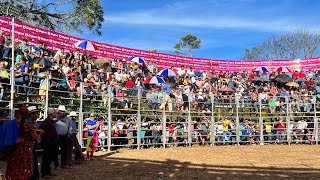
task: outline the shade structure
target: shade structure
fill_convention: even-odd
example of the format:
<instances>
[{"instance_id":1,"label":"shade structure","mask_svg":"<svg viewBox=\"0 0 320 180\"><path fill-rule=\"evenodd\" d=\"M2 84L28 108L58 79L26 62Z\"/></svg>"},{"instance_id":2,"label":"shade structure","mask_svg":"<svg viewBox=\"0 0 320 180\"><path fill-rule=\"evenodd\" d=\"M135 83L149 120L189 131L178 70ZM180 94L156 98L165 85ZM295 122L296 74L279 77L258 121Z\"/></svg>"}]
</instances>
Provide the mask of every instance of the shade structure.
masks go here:
<instances>
[{"instance_id":1,"label":"shade structure","mask_svg":"<svg viewBox=\"0 0 320 180\"><path fill-rule=\"evenodd\" d=\"M156 84L157 85L165 83L165 81L160 77L154 76L152 77L147 79L146 82L148 84Z\"/></svg>"},{"instance_id":2,"label":"shade structure","mask_svg":"<svg viewBox=\"0 0 320 180\"><path fill-rule=\"evenodd\" d=\"M224 92L233 92L235 91L231 88L225 87L220 89L219 90L219 91Z\"/></svg>"},{"instance_id":3,"label":"shade structure","mask_svg":"<svg viewBox=\"0 0 320 180\"><path fill-rule=\"evenodd\" d=\"M300 85L295 82L289 82L285 85L292 87L300 87L298 86Z\"/></svg>"},{"instance_id":4,"label":"shade structure","mask_svg":"<svg viewBox=\"0 0 320 180\"><path fill-rule=\"evenodd\" d=\"M127 59L131 60L129 61L135 62L139 64L146 64L146 61L143 59L139 57L135 57L133 56Z\"/></svg>"},{"instance_id":5,"label":"shade structure","mask_svg":"<svg viewBox=\"0 0 320 180\"><path fill-rule=\"evenodd\" d=\"M86 40L81 40L83 41L79 41L74 44L75 47L80 48L91 51L95 51L96 49L96 48L90 41Z\"/></svg>"},{"instance_id":6,"label":"shade structure","mask_svg":"<svg viewBox=\"0 0 320 180\"><path fill-rule=\"evenodd\" d=\"M288 68L286 67L280 67L275 70L277 72L282 72L287 73L292 71Z\"/></svg>"},{"instance_id":7,"label":"shade structure","mask_svg":"<svg viewBox=\"0 0 320 180\"><path fill-rule=\"evenodd\" d=\"M260 67L255 68L255 70L253 71L260 72L264 72L268 71L267 67L260 66Z\"/></svg>"},{"instance_id":8,"label":"shade structure","mask_svg":"<svg viewBox=\"0 0 320 180\"><path fill-rule=\"evenodd\" d=\"M162 70L157 74L160 76L177 76L176 72L172 71L174 70L168 69L164 69Z\"/></svg>"},{"instance_id":9,"label":"shade structure","mask_svg":"<svg viewBox=\"0 0 320 180\"><path fill-rule=\"evenodd\" d=\"M292 78L286 74L279 74L274 78L274 82L275 81L283 83L286 83L292 81Z\"/></svg>"}]
</instances>

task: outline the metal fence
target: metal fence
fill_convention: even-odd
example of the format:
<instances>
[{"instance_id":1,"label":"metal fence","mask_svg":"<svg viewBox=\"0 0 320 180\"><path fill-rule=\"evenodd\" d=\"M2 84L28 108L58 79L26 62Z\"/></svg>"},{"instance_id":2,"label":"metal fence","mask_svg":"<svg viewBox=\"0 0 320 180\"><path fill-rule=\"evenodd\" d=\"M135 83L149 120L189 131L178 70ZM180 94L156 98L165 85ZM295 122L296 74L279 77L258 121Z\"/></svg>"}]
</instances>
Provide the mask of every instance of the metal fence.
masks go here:
<instances>
[{"instance_id":1,"label":"metal fence","mask_svg":"<svg viewBox=\"0 0 320 180\"><path fill-rule=\"evenodd\" d=\"M107 94L92 93L86 88L83 82L76 82L75 89L71 91L66 89L55 88L51 82L55 79L28 75L30 79L29 83L18 82L13 78L8 79L7 83L2 83L4 90L10 87L14 90L0 102L2 111L13 118L15 109L25 104L43 106L44 109L65 105L69 111L77 111L79 115L78 125L79 129L78 137L81 142L82 147L86 147L86 138L85 123L91 112L95 112L98 116L104 116L106 120L99 130L100 149L109 151L119 148L138 148L159 147L163 148L177 146L208 145L213 146L217 145L278 144L319 144L319 122L317 116L317 111L320 102L317 96L296 96L272 97L264 100L260 94L257 99L246 97L237 98L231 95L212 96L207 102L196 101L193 94L189 94L188 101L176 101L165 95L156 102L152 102L146 98L145 90L139 88L128 89L124 97L116 97L113 93L114 86L108 86ZM177 111L175 107L183 107L181 111ZM44 112L42 119L47 116Z\"/></svg>"}]
</instances>

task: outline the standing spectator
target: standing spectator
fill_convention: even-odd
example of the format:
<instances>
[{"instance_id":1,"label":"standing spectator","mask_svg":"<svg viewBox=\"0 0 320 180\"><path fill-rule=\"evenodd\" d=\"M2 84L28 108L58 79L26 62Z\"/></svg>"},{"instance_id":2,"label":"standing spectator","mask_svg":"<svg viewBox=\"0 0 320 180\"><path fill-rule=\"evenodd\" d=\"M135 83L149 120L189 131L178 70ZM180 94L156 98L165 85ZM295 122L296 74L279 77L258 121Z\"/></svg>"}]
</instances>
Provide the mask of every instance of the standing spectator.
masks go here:
<instances>
[{"instance_id":1,"label":"standing spectator","mask_svg":"<svg viewBox=\"0 0 320 180\"><path fill-rule=\"evenodd\" d=\"M75 151L75 161L80 162L82 161L80 160L84 160L84 156L83 156L81 147L77 138L78 129L77 122L77 117L78 117L77 113L73 111L74 112L70 112L70 116L71 120L70 123L70 127L68 137L68 146L67 151L68 149L68 154L67 160L70 166L71 164L72 166L72 157L73 147Z\"/></svg>"},{"instance_id":2,"label":"standing spectator","mask_svg":"<svg viewBox=\"0 0 320 180\"><path fill-rule=\"evenodd\" d=\"M29 123L26 122L26 118L28 117L29 113L28 109L25 107L21 107L17 112L15 121L17 122L19 129L19 136L17 145L15 147L12 152L8 155L7 162L6 180L20 180L29 179L33 174L33 164L32 145L32 141L36 141L38 138L33 125Z\"/></svg>"},{"instance_id":3,"label":"standing spectator","mask_svg":"<svg viewBox=\"0 0 320 180\"><path fill-rule=\"evenodd\" d=\"M283 143L285 134L285 130L286 126L283 120L281 118L276 125L275 126L275 127L277 131L276 133L277 137L277 142Z\"/></svg>"},{"instance_id":4,"label":"standing spectator","mask_svg":"<svg viewBox=\"0 0 320 180\"><path fill-rule=\"evenodd\" d=\"M43 147L43 153L41 167L41 172L42 178L47 179L51 179L51 176L56 176L51 171L50 167L52 162L56 159L57 153L57 142L59 138L56 128L55 122L56 118L56 113L54 109L50 108L47 113L48 116L40 126L41 131L40 134L41 140Z\"/></svg>"},{"instance_id":5,"label":"standing spectator","mask_svg":"<svg viewBox=\"0 0 320 180\"><path fill-rule=\"evenodd\" d=\"M36 129L35 125L36 121L40 116L40 112L43 110L37 108L36 106L30 106L29 108L28 106L29 113L29 117L25 120L29 123L34 126L35 130ZM33 172L33 176L29 179L32 180L39 180L40 177L39 172L38 165L38 161L36 152L36 148L38 144L36 143L38 143L36 140L32 147L33 159L34 164L33 167L34 167Z\"/></svg>"},{"instance_id":6,"label":"standing spectator","mask_svg":"<svg viewBox=\"0 0 320 180\"><path fill-rule=\"evenodd\" d=\"M93 113L91 113L89 119L87 119L86 124L87 124L86 128L88 132L87 143L87 150L86 148L87 154L87 160L93 160L93 155L96 150L97 146L91 144L92 139L95 133L98 129L99 125L98 121L96 119L96 115Z\"/></svg>"},{"instance_id":7,"label":"standing spectator","mask_svg":"<svg viewBox=\"0 0 320 180\"><path fill-rule=\"evenodd\" d=\"M68 163L67 160L68 138L69 133L70 135L70 131L73 131L71 127L70 129L70 124L71 120L70 118L66 116L65 111L66 113L66 109L65 106L61 105L58 108L58 118L56 124L57 134L58 132L59 137L58 142L58 146L61 150L61 164L60 164L62 169L67 168ZM57 166L58 165L57 158L55 162Z\"/></svg>"}]
</instances>

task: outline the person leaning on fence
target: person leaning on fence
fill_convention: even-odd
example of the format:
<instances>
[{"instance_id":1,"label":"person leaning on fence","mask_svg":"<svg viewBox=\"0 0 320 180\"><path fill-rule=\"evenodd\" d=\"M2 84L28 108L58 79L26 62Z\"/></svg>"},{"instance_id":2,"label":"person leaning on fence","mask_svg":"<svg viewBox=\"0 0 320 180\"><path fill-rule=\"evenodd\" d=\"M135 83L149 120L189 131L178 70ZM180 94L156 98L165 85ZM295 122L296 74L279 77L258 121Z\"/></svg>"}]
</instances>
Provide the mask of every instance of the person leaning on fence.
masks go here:
<instances>
[{"instance_id":1,"label":"person leaning on fence","mask_svg":"<svg viewBox=\"0 0 320 180\"><path fill-rule=\"evenodd\" d=\"M30 123L26 122L27 117L29 116L29 112L27 107L22 107L17 111L15 120L18 126L19 138L18 136L17 142L13 150L9 154L7 158L7 163L6 180L23 180L28 179L33 176L33 164L34 166L33 160L32 145L32 141L36 141L38 138L34 126Z\"/></svg>"},{"instance_id":2,"label":"person leaning on fence","mask_svg":"<svg viewBox=\"0 0 320 180\"><path fill-rule=\"evenodd\" d=\"M74 112L70 112L70 115L69 115L71 119L70 123L70 127L68 137L68 142L67 155L67 159L68 165L72 165L72 159L73 147L74 149L75 155L74 160L78 163L80 163L83 159L84 161L84 157L82 153L82 150L77 137L78 129L77 124L77 120L78 116L76 112L72 111Z\"/></svg>"},{"instance_id":3,"label":"person leaning on fence","mask_svg":"<svg viewBox=\"0 0 320 180\"><path fill-rule=\"evenodd\" d=\"M86 150L87 154L87 160L93 160L93 155L96 150L98 146L98 136L97 132L100 125L98 121L96 120L96 116L93 112L92 114L91 112L89 120L88 118L86 122L87 125L85 129L87 129L88 133L87 142L87 146Z\"/></svg>"}]
</instances>

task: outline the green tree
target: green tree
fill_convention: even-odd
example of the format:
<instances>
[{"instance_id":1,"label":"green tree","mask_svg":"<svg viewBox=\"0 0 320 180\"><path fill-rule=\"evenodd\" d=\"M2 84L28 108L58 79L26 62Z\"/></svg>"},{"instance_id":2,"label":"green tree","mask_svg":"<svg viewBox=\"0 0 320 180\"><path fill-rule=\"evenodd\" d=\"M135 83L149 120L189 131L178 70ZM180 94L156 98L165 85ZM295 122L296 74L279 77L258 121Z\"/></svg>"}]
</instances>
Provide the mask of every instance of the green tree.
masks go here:
<instances>
[{"instance_id":1,"label":"green tree","mask_svg":"<svg viewBox=\"0 0 320 180\"><path fill-rule=\"evenodd\" d=\"M259 59L263 60L274 59L289 59L308 58L315 57L319 56L320 48L320 33L303 30L300 29L293 32L281 34L277 36L276 35L272 35L267 38L253 47L249 49L245 49L245 52L242 59Z\"/></svg>"},{"instance_id":2,"label":"green tree","mask_svg":"<svg viewBox=\"0 0 320 180\"><path fill-rule=\"evenodd\" d=\"M175 49L175 53L179 55L187 55L192 56L192 50L200 48L201 40L196 37L196 36L192 34L188 34L185 36L180 38L179 44L178 42L173 48Z\"/></svg>"},{"instance_id":3,"label":"green tree","mask_svg":"<svg viewBox=\"0 0 320 180\"><path fill-rule=\"evenodd\" d=\"M155 48L151 49L150 48L149 52L157 52L157 49Z\"/></svg>"},{"instance_id":4,"label":"green tree","mask_svg":"<svg viewBox=\"0 0 320 180\"><path fill-rule=\"evenodd\" d=\"M17 20L33 24L39 26L62 32L74 31L82 34L84 30L88 30L93 32L101 36L101 30L104 19L104 13L102 5L100 0L32 0L0 0L0 14L3 16L9 16L13 14Z\"/></svg>"}]
</instances>

